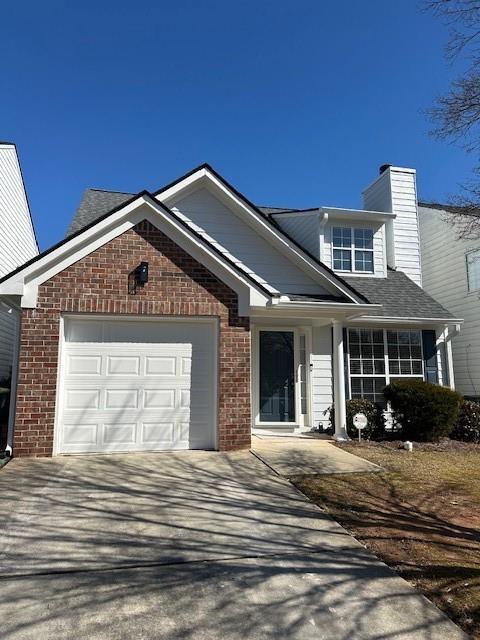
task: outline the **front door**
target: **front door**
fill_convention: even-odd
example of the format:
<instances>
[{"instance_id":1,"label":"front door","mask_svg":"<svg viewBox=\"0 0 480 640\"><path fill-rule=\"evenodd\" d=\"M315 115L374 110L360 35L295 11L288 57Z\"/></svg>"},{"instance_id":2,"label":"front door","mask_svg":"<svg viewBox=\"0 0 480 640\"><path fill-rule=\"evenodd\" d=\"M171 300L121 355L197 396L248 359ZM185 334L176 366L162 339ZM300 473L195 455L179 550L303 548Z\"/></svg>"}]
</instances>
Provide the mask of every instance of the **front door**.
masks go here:
<instances>
[{"instance_id":1,"label":"front door","mask_svg":"<svg viewBox=\"0 0 480 640\"><path fill-rule=\"evenodd\" d=\"M295 422L296 418L295 395L295 337L293 331L283 330L260 330L259 335L259 346L260 422L283 423Z\"/></svg>"}]
</instances>

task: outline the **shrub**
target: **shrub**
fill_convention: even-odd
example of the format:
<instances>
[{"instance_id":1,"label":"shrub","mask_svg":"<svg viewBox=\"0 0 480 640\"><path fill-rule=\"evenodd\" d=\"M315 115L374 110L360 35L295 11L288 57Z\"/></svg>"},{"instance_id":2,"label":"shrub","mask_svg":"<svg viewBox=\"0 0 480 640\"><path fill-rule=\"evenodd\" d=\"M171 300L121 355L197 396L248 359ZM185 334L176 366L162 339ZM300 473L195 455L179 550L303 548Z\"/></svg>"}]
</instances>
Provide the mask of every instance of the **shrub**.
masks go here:
<instances>
[{"instance_id":1,"label":"shrub","mask_svg":"<svg viewBox=\"0 0 480 640\"><path fill-rule=\"evenodd\" d=\"M366 439L375 439L383 436L385 431L385 425L382 408L375 403L364 399L352 399L346 401L347 434L352 438L358 437L358 431L353 424L353 417L358 413L364 413L368 420L368 424L366 428L362 430L362 436ZM335 430L334 406L328 408L330 424L326 432L333 434Z\"/></svg>"},{"instance_id":2,"label":"shrub","mask_svg":"<svg viewBox=\"0 0 480 640\"><path fill-rule=\"evenodd\" d=\"M450 437L454 439L467 442L480 443L480 404L469 400L464 400L461 406L457 422L454 427Z\"/></svg>"},{"instance_id":3,"label":"shrub","mask_svg":"<svg viewBox=\"0 0 480 640\"><path fill-rule=\"evenodd\" d=\"M402 428L402 436L407 439L433 442L450 435L458 417L462 396L451 389L419 380L401 380L392 383L385 388L384 393L385 398L391 405L394 421L400 423Z\"/></svg>"}]
</instances>

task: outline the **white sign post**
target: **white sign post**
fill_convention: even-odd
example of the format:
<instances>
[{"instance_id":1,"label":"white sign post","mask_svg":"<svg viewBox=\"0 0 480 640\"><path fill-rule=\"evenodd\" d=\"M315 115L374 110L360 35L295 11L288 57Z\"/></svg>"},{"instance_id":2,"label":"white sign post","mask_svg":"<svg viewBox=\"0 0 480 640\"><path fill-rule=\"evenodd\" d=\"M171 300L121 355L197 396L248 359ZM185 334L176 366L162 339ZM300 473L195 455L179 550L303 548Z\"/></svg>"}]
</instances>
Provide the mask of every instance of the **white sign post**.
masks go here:
<instances>
[{"instance_id":1,"label":"white sign post","mask_svg":"<svg viewBox=\"0 0 480 640\"><path fill-rule=\"evenodd\" d=\"M353 420L353 424L358 431L358 439L360 443L361 441L361 431L368 425L368 421L366 416L362 413L358 413L354 415Z\"/></svg>"}]
</instances>

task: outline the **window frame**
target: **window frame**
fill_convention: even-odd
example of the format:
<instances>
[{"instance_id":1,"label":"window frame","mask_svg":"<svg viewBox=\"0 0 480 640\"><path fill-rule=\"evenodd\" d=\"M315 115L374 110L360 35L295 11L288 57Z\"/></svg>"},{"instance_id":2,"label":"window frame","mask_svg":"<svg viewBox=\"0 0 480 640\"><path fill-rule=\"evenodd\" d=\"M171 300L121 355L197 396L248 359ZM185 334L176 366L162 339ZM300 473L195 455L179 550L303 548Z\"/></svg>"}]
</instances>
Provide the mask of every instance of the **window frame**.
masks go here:
<instances>
[{"instance_id":1,"label":"window frame","mask_svg":"<svg viewBox=\"0 0 480 640\"><path fill-rule=\"evenodd\" d=\"M480 291L480 275L478 279L479 281L479 286L475 288L470 288L469 265L469 256L478 253L479 255L478 263L480 264L480 247L466 251L465 256L466 279L467 281L467 293L475 293Z\"/></svg>"},{"instance_id":2,"label":"window frame","mask_svg":"<svg viewBox=\"0 0 480 640\"><path fill-rule=\"evenodd\" d=\"M348 327L347 328L347 351L348 355L347 360L348 391L349 399L352 399L352 386L351 382L352 378L362 379L365 378L381 378L385 379L386 385L390 384L391 379L420 379L425 380L425 366L423 345L422 330L394 328L393 327L385 328ZM361 331L361 329L371 331L382 331L383 335L383 340L385 371L383 374L374 373L370 374L351 374L351 350L350 331L353 330ZM418 333L420 338L420 342L422 370L422 374L395 374L390 372L390 359L388 353L388 342L387 335L388 331L404 332L413 333ZM418 358L412 359L410 356L409 361L418 360Z\"/></svg>"},{"instance_id":3,"label":"window frame","mask_svg":"<svg viewBox=\"0 0 480 640\"><path fill-rule=\"evenodd\" d=\"M374 250L375 233L374 229L370 227L358 227L337 225L331 226L331 252L332 268L335 272L342 273L371 274L375 274L375 248ZM355 231L369 231L372 235L372 248L370 249L356 246L355 241ZM372 258L372 269L370 270L356 269L356 252L367 252L371 254ZM335 250L340 251L349 251L351 269L337 269L335 266ZM347 246L336 246L334 240L335 230L337 229L343 232L348 229L350 238L350 244Z\"/></svg>"}]
</instances>

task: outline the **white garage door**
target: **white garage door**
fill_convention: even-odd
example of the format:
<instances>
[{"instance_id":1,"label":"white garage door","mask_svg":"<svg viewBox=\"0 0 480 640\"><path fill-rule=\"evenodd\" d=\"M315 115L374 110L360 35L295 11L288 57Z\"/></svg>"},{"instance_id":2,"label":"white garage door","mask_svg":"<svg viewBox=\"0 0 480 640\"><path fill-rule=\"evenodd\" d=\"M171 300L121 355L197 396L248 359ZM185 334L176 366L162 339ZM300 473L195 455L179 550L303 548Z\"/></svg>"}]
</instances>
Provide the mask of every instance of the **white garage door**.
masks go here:
<instances>
[{"instance_id":1,"label":"white garage door","mask_svg":"<svg viewBox=\"0 0 480 640\"><path fill-rule=\"evenodd\" d=\"M162 321L71 319L65 318L65 340L62 358L61 375L60 408L56 437L57 453L71 453L160 450L198 448L215 448L216 394L216 327L212 321L194 320Z\"/></svg>"}]
</instances>

